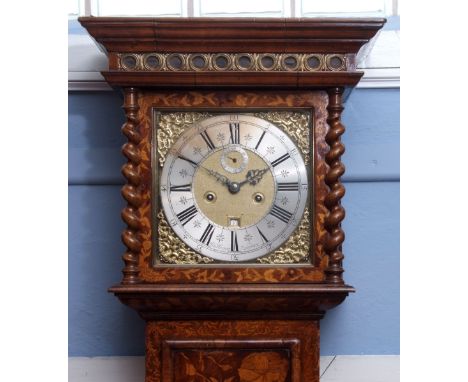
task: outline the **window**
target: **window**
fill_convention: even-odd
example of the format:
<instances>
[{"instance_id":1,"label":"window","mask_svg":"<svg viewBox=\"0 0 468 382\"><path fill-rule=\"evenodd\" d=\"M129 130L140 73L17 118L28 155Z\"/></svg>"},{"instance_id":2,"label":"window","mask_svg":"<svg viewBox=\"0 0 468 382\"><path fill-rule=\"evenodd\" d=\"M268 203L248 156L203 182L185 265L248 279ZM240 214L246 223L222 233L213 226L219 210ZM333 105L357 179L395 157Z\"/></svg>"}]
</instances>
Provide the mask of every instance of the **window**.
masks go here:
<instances>
[{"instance_id":1,"label":"window","mask_svg":"<svg viewBox=\"0 0 468 382\"><path fill-rule=\"evenodd\" d=\"M256 0L221 1L217 0L174 0L170 1L148 0L69 0L69 17L72 18L81 15L108 16L159 16L182 17L186 16L195 17L243 17L348 17L369 17L398 15L398 0Z\"/></svg>"},{"instance_id":2,"label":"window","mask_svg":"<svg viewBox=\"0 0 468 382\"><path fill-rule=\"evenodd\" d=\"M85 15L102 16L202 17L388 17L390 27L380 33L378 37L361 50L358 56L358 68L366 72L358 87L399 87L399 21L398 14L398 0L241 0L231 1L209 0L82 0L68 0L69 32L69 90L101 90L108 89L100 73L107 65L107 60L103 53L99 51L92 40L75 19L79 16Z\"/></svg>"},{"instance_id":3,"label":"window","mask_svg":"<svg viewBox=\"0 0 468 382\"><path fill-rule=\"evenodd\" d=\"M91 0L91 15L108 16L168 16L172 17L183 16L183 1L136 0Z\"/></svg>"},{"instance_id":4,"label":"window","mask_svg":"<svg viewBox=\"0 0 468 382\"><path fill-rule=\"evenodd\" d=\"M285 17L285 8L287 8L289 1L277 0L257 0L253 1L249 0L238 0L234 2L228 1L223 2L215 0L199 0L194 2L194 16L213 17L234 16L277 17Z\"/></svg>"},{"instance_id":5,"label":"window","mask_svg":"<svg viewBox=\"0 0 468 382\"><path fill-rule=\"evenodd\" d=\"M69 19L73 19L85 14L85 10L83 8L82 10L82 5L83 1L77 0L68 0L68 15Z\"/></svg>"},{"instance_id":6,"label":"window","mask_svg":"<svg viewBox=\"0 0 468 382\"><path fill-rule=\"evenodd\" d=\"M303 0L298 2L299 7L298 12L302 17L324 17L328 16L341 17L350 17L354 16L365 17L381 17L392 14L391 1L379 0L307 0Z\"/></svg>"}]
</instances>

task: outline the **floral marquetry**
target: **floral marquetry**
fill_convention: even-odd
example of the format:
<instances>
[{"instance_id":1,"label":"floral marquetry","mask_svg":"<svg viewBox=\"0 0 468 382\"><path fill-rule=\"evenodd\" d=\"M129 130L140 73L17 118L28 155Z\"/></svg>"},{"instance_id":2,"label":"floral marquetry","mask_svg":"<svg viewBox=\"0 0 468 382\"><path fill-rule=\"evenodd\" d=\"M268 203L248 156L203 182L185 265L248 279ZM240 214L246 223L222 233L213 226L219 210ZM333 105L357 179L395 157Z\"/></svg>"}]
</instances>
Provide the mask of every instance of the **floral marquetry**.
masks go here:
<instances>
[{"instance_id":1,"label":"floral marquetry","mask_svg":"<svg viewBox=\"0 0 468 382\"><path fill-rule=\"evenodd\" d=\"M301 381L320 382L314 375L318 372L319 364L318 348L314 343L318 338L318 325L300 321L231 321L227 322L206 320L202 323L176 321L164 323L150 323L147 327L147 354L153 355L160 348L162 352L161 362L151 364L146 382L167 381L179 382L192 381L226 381L245 382L254 381L277 382L297 382Z\"/></svg>"},{"instance_id":2,"label":"floral marquetry","mask_svg":"<svg viewBox=\"0 0 468 382\"><path fill-rule=\"evenodd\" d=\"M249 351L213 351L209 352L199 351L178 351L174 356L175 382L195 382L207 380L211 382L287 382L291 380L288 375L289 369L289 355L287 351L278 352L264 351L253 352Z\"/></svg>"}]
</instances>

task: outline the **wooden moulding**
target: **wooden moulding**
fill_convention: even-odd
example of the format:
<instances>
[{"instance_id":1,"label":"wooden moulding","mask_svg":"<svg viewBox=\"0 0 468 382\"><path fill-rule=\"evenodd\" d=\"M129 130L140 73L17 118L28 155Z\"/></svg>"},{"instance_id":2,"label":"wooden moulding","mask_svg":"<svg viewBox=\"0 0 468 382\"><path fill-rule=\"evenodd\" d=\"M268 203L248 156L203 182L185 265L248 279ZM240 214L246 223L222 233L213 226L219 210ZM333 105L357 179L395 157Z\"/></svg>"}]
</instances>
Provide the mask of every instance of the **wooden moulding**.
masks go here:
<instances>
[{"instance_id":1,"label":"wooden moulding","mask_svg":"<svg viewBox=\"0 0 468 382\"><path fill-rule=\"evenodd\" d=\"M238 319L246 318L269 319L285 318L295 320L311 319L316 320L322 318L326 311L340 304L348 294L354 292L354 288L346 285L338 286L331 286L312 284L279 284L268 285L262 284L254 285L224 284L220 285L212 284L199 285L195 284L168 284L164 285L152 284L142 284L138 285L118 285L109 290L117 295L122 302L136 310L146 320L183 319L217 319L228 320L234 317Z\"/></svg>"},{"instance_id":2,"label":"wooden moulding","mask_svg":"<svg viewBox=\"0 0 468 382\"><path fill-rule=\"evenodd\" d=\"M83 17L78 19L109 56L109 70L102 73L108 83L113 86L131 86L161 88L169 87L188 88L212 87L217 88L237 88L242 87L300 89L343 86L351 88L358 83L364 73L355 71L355 57L361 47L368 42L385 23L385 19L331 19L237 18L155 18ZM140 54L149 53L161 54L170 53L187 54L194 53L227 54L231 53L246 54L335 54L344 55L346 63L346 69L326 72L317 71L283 70L260 72L252 70L226 71L199 70L185 71L124 70L119 65L118 54Z\"/></svg>"},{"instance_id":3,"label":"wooden moulding","mask_svg":"<svg viewBox=\"0 0 468 382\"><path fill-rule=\"evenodd\" d=\"M237 88L241 87L254 88L265 88L308 89L322 89L329 86L334 87L338 86L353 87L357 84L363 75L363 72L314 72L310 73L294 72L269 72L265 73L253 72L228 72L224 73L214 72L151 72L109 71L102 73L107 82L112 86L124 86L153 87L160 88L164 87L177 88L185 87L190 88Z\"/></svg>"},{"instance_id":4,"label":"wooden moulding","mask_svg":"<svg viewBox=\"0 0 468 382\"><path fill-rule=\"evenodd\" d=\"M131 18L109 17L80 17L79 21L97 41L109 52L217 52L278 52L282 53L293 52L334 53L357 53L361 46L368 42L385 23L385 19L379 18L356 19L348 18L315 18L311 19L289 18Z\"/></svg>"}]
</instances>

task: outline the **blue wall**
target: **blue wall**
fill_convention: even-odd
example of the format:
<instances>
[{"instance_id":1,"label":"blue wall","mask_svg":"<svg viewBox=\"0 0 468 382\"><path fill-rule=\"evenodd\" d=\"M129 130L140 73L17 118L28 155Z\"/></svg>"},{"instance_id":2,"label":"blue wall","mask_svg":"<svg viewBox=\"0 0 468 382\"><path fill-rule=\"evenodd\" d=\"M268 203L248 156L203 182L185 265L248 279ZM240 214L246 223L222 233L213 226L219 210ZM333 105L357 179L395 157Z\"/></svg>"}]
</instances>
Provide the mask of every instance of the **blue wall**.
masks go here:
<instances>
[{"instance_id":1,"label":"blue wall","mask_svg":"<svg viewBox=\"0 0 468 382\"><path fill-rule=\"evenodd\" d=\"M343 140L347 149L343 159L347 167L345 179L347 191L343 204L348 214L344 224L346 239L344 246L346 281L357 288L357 293L352 295L339 307L328 312L322 323L321 339L322 355L347 354L399 354L399 89L356 89L347 100L344 121L348 128ZM121 258L124 248L120 241L120 233L124 226L120 219L120 210L125 206L119 192L123 180L120 174L120 168L124 161L119 148L124 142L119 129L123 121L123 112L119 111L122 101L118 93L106 92L78 92L69 94L69 356L144 355L144 323L135 312L123 305L112 295L106 292L108 287L120 281L122 264Z\"/></svg>"}]
</instances>

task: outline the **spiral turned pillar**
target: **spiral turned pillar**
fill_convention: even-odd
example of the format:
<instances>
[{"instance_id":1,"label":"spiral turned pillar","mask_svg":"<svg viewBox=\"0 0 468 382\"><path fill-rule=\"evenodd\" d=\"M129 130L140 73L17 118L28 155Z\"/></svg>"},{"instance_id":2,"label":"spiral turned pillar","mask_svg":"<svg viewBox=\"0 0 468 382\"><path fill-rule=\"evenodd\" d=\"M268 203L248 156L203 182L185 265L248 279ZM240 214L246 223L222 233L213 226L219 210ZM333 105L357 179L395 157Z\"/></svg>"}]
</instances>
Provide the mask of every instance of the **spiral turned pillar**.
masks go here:
<instances>
[{"instance_id":1,"label":"spiral turned pillar","mask_svg":"<svg viewBox=\"0 0 468 382\"><path fill-rule=\"evenodd\" d=\"M342 251L342 244L345 238L344 232L341 228L341 223L345 216L345 211L341 204L341 200L345 193L345 189L343 185L340 181L340 177L344 174L345 168L340 160L345 150L345 148L340 139L341 135L345 132L345 128L341 122L341 114L344 109L342 102L343 88L336 88L328 89L329 98L327 122L330 128L325 138L330 148L326 155L325 160L329 167L325 178L325 182L329 188L329 191L325 198L324 203L329 212L325 220L325 228L327 232L327 236L325 244L325 251L328 256L328 265L325 272L327 282L337 284L344 284L342 276L343 270L342 263L344 257Z\"/></svg>"},{"instance_id":2,"label":"spiral turned pillar","mask_svg":"<svg viewBox=\"0 0 468 382\"><path fill-rule=\"evenodd\" d=\"M123 109L125 110L126 120L122 127L122 131L129 141L123 145L122 150L123 155L128 159L127 163L122 166L122 173L128 182L123 187L121 192L124 198L127 202L127 206L123 209L121 215L127 227L122 233L121 237L123 242L127 249L123 257L124 265L122 284L135 284L139 282L139 268L138 264L141 245L141 241L139 237L140 222L138 209L143 201L139 189L141 178L139 173L140 157L140 152L139 145L141 138L138 130L139 124L138 113L139 109L138 102L138 94L136 88L128 88L124 90L124 100Z\"/></svg>"}]
</instances>

